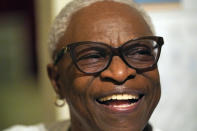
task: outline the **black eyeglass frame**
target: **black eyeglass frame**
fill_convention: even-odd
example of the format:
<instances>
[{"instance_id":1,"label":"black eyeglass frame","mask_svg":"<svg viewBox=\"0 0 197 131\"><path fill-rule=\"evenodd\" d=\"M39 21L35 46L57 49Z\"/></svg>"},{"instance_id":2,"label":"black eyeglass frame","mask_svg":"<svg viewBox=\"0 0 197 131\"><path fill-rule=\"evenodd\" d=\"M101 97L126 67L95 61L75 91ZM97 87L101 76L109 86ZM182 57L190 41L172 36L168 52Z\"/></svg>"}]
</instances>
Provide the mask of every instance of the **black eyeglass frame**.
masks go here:
<instances>
[{"instance_id":1,"label":"black eyeglass frame","mask_svg":"<svg viewBox=\"0 0 197 131\"><path fill-rule=\"evenodd\" d=\"M108 68L112 60L113 56L118 56L125 62L127 66L134 69L138 71L143 70L154 67L157 63L159 59L161 51L161 48L164 43L163 37L157 36L146 36L142 37L130 40L121 45L120 47L116 48L113 47L105 43L101 42L85 41L73 43L69 44L61 49L56 55L54 61L54 65L58 65L57 64L63 56L65 53L69 52L74 64L77 68L80 71L86 74L96 74L105 70ZM89 43L94 44L92 43L101 44L111 49L111 53L112 52L109 58L108 63L103 69L97 72L91 73L85 72L82 70L80 68L77 64L76 59L74 56L74 52L73 54L75 47L76 47L83 44L87 44ZM121 50L122 47L128 43L141 40L148 40L153 40L157 43L159 47L158 48L158 53L157 57L155 61L151 66L144 68L138 68L134 67L127 62L123 56Z\"/></svg>"}]
</instances>

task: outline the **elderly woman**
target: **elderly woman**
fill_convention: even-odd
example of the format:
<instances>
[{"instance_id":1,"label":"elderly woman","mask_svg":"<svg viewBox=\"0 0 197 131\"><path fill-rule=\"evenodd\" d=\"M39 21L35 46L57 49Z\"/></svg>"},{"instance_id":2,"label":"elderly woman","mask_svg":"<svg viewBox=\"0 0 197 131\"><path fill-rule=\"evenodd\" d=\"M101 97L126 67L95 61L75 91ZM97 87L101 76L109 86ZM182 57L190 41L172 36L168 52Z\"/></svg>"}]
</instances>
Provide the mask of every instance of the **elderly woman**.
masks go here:
<instances>
[{"instance_id":1,"label":"elderly woman","mask_svg":"<svg viewBox=\"0 0 197 131\"><path fill-rule=\"evenodd\" d=\"M47 66L48 74L54 88L60 99L67 101L70 111L71 120L66 122L60 123L47 127L40 125L35 129L39 130L76 131L156 131L148 123L149 118L159 101L161 92L159 74L157 67L157 63L163 43L162 37L155 36L153 28L149 18L146 14L140 7L130 0L74 0L63 9L57 17L54 23L50 37L50 46L53 62Z\"/></svg>"}]
</instances>

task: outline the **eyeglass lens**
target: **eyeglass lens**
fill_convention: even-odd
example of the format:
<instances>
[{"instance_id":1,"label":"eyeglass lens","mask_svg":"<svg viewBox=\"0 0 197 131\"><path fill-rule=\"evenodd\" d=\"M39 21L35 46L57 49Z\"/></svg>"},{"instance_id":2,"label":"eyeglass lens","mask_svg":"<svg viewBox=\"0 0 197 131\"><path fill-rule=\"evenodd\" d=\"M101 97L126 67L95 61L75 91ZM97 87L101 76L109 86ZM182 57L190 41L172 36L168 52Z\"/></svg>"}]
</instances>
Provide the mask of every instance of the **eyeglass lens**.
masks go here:
<instances>
[{"instance_id":1,"label":"eyeglass lens","mask_svg":"<svg viewBox=\"0 0 197 131\"><path fill-rule=\"evenodd\" d=\"M99 43L83 43L83 44L76 46L73 51L73 57L76 63L76 64L80 70L86 73L94 73L99 72L103 70L109 65L111 60L113 56L113 53L111 47L107 45ZM147 68L151 66L156 63L158 55L159 49L159 47L156 41L147 39L143 39L145 40L132 41L127 43L120 47L121 58L126 62L126 64L137 69L142 69Z\"/></svg>"},{"instance_id":2,"label":"eyeglass lens","mask_svg":"<svg viewBox=\"0 0 197 131\"><path fill-rule=\"evenodd\" d=\"M133 67L139 69L143 69L151 66L156 63L158 52L158 48L159 50L157 43L153 40L141 40L137 41L133 41L129 43L125 44L125 46L123 46L122 51L123 57L128 64L129 65Z\"/></svg>"},{"instance_id":3,"label":"eyeglass lens","mask_svg":"<svg viewBox=\"0 0 197 131\"><path fill-rule=\"evenodd\" d=\"M74 57L76 61L77 65L83 72L90 73L98 72L104 69L107 65L109 61L111 54L111 49L106 46L101 44L89 43L87 44L85 44L78 46L75 48Z\"/></svg>"}]
</instances>

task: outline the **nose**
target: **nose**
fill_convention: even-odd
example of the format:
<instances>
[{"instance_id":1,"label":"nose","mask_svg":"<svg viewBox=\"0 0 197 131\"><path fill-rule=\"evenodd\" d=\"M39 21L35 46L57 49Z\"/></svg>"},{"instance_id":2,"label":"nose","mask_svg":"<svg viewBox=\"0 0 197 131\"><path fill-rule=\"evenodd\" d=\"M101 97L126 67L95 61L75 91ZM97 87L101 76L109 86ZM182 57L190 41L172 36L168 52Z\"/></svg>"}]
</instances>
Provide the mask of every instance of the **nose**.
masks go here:
<instances>
[{"instance_id":1,"label":"nose","mask_svg":"<svg viewBox=\"0 0 197 131\"><path fill-rule=\"evenodd\" d=\"M115 82L117 85L117 83L119 84L123 83L127 80L135 77L136 75L136 70L127 66L121 58L117 56L114 56L108 68L102 72L101 73L100 75L101 79Z\"/></svg>"}]
</instances>

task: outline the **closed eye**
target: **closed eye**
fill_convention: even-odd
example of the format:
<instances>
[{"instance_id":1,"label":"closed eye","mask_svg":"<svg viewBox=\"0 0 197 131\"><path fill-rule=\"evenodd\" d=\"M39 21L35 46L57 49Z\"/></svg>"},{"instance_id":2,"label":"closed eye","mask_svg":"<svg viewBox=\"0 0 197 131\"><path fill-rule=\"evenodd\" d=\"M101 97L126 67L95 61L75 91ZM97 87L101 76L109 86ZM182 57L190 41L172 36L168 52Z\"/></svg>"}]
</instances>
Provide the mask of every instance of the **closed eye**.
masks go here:
<instances>
[{"instance_id":1,"label":"closed eye","mask_svg":"<svg viewBox=\"0 0 197 131\"><path fill-rule=\"evenodd\" d=\"M138 48L133 48L129 50L128 49L125 53L125 56L130 57L128 56L139 55L151 55L151 50L145 47L136 47Z\"/></svg>"},{"instance_id":2,"label":"closed eye","mask_svg":"<svg viewBox=\"0 0 197 131\"><path fill-rule=\"evenodd\" d=\"M135 54L146 55L150 55L151 54L150 50L146 49L139 49L133 52Z\"/></svg>"},{"instance_id":3,"label":"closed eye","mask_svg":"<svg viewBox=\"0 0 197 131\"><path fill-rule=\"evenodd\" d=\"M78 57L77 61L91 59L101 59L106 57L106 55L107 54L103 53L99 52L101 53L90 53L82 55L79 57Z\"/></svg>"}]
</instances>

